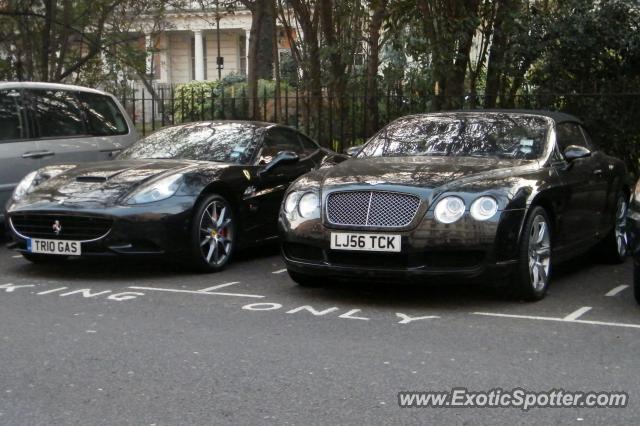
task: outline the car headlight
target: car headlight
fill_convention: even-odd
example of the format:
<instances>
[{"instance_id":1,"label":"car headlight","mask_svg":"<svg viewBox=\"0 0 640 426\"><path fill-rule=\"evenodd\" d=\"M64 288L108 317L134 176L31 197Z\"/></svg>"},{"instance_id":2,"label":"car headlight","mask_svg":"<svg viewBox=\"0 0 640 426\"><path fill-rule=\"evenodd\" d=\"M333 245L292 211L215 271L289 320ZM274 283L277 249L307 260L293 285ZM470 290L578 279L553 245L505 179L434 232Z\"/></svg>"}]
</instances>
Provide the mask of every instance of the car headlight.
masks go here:
<instances>
[{"instance_id":1,"label":"car headlight","mask_svg":"<svg viewBox=\"0 0 640 426\"><path fill-rule=\"evenodd\" d=\"M299 192L293 191L295 192L292 192L286 197L284 205L284 209L285 213L290 214L295 210L298 205L298 203L302 194Z\"/></svg>"},{"instance_id":2,"label":"car headlight","mask_svg":"<svg viewBox=\"0 0 640 426\"><path fill-rule=\"evenodd\" d=\"M127 200L127 204L144 204L164 200L174 195L179 188L182 182L183 174L178 174L166 177L154 182L148 186L146 186L136 192Z\"/></svg>"},{"instance_id":3,"label":"car headlight","mask_svg":"<svg viewBox=\"0 0 640 426\"><path fill-rule=\"evenodd\" d=\"M298 205L298 210L302 218L308 219L316 217L319 217L320 207L319 198L317 194L313 192L308 192L301 196Z\"/></svg>"},{"instance_id":4,"label":"car headlight","mask_svg":"<svg viewBox=\"0 0 640 426\"><path fill-rule=\"evenodd\" d=\"M472 204L470 208L470 214L475 220L482 221L488 220L496 214L498 210L498 205L497 201L493 198L488 196L482 196L475 200Z\"/></svg>"},{"instance_id":5,"label":"car headlight","mask_svg":"<svg viewBox=\"0 0 640 426\"><path fill-rule=\"evenodd\" d=\"M29 193L32 188L33 184L38 173L37 171L33 171L25 176L19 183L14 190L12 197L15 200L19 200L24 197L28 193Z\"/></svg>"},{"instance_id":6,"label":"car headlight","mask_svg":"<svg viewBox=\"0 0 640 426\"><path fill-rule=\"evenodd\" d=\"M462 217L465 211L465 206L464 202L461 198L453 196L448 196L439 201L436 206L434 212L436 220L442 223L447 224L454 223Z\"/></svg>"}]
</instances>

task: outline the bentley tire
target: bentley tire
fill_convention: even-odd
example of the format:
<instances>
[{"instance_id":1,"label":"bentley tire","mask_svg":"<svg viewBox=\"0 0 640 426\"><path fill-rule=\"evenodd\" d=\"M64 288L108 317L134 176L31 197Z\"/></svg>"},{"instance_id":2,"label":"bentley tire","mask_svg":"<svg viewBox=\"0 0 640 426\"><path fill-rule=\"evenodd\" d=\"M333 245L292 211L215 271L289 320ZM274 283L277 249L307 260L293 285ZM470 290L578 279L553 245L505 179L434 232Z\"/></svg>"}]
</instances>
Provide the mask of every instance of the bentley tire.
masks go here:
<instances>
[{"instance_id":1,"label":"bentley tire","mask_svg":"<svg viewBox=\"0 0 640 426\"><path fill-rule=\"evenodd\" d=\"M539 206L535 206L528 216L523 231L523 236L520 243L518 267L513 282L513 290L518 298L528 301L536 301L545 298L548 287L551 269L551 230L549 218L545 210Z\"/></svg>"},{"instance_id":2,"label":"bentley tire","mask_svg":"<svg viewBox=\"0 0 640 426\"><path fill-rule=\"evenodd\" d=\"M188 261L195 271L206 272L216 272L225 268L231 260L235 247L236 226L234 212L229 202L224 198L218 195L210 195L203 198L195 208L191 224L190 251Z\"/></svg>"},{"instance_id":3,"label":"bentley tire","mask_svg":"<svg viewBox=\"0 0 640 426\"><path fill-rule=\"evenodd\" d=\"M626 229L626 220L628 205L626 198L623 194L618 194L616 203L616 207L614 221L614 227L607 236L600 244L600 251L604 259L610 263L617 264L624 262L628 249L628 241Z\"/></svg>"}]
</instances>

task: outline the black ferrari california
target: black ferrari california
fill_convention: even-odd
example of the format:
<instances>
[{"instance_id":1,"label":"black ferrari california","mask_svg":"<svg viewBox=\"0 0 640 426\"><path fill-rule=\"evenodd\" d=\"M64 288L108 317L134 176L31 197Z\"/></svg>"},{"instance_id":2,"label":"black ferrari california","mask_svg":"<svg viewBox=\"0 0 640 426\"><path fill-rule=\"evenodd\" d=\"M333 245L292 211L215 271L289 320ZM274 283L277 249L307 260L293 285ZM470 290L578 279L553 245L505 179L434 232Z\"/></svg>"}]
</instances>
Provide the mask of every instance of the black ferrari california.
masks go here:
<instances>
[{"instance_id":1,"label":"black ferrari california","mask_svg":"<svg viewBox=\"0 0 640 426\"><path fill-rule=\"evenodd\" d=\"M163 129L139 141L121 153L115 161L46 167L30 174L18 185L7 207L7 225L13 238L13 246L31 262L57 261L64 257L100 255L168 255L186 260L195 268L202 271L217 271L227 265L236 249L276 238L278 210L287 187L298 177L311 170L331 165L347 158L322 148L303 134L287 127L261 122L199 122Z\"/></svg>"},{"instance_id":2,"label":"black ferrari california","mask_svg":"<svg viewBox=\"0 0 640 426\"><path fill-rule=\"evenodd\" d=\"M312 171L298 179L288 190L279 217L284 257L290 276L301 285L317 285L328 277L423 281L439 278L506 283L523 299L540 300L547 291L552 264L577 255L599 244L604 254L614 261L622 261L626 253L624 217L630 193L623 162L604 153L594 144L580 121L574 117L559 112L507 111L467 111L408 116L390 123L369 140L353 158L329 169Z\"/></svg>"}]
</instances>

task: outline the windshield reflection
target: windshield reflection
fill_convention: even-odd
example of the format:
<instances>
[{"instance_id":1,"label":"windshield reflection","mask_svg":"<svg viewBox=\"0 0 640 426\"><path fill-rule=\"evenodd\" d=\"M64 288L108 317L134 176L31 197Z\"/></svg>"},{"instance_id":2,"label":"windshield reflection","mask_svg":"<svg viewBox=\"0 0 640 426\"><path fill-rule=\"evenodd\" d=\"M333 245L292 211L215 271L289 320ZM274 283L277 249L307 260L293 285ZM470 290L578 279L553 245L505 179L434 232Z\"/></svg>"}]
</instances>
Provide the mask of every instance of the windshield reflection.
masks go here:
<instances>
[{"instance_id":1,"label":"windshield reflection","mask_svg":"<svg viewBox=\"0 0 640 426\"><path fill-rule=\"evenodd\" d=\"M497 157L515 159L537 159L543 154L549 125L543 117L529 115L507 114L487 114L459 113L457 114L441 114L433 116L413 116L400 119L386 126L365 145L357 157L444 156Z\"/></svg>"},{"instance_id":2,"label":"windshield reflection","mask_svg":"<svg viewBox=\"0 0 640 426\"><path fill-rule=\"evenodd\" d=\"M248 164L251 160L263 129L249 123L224 123L197 123L163 129L139 141L120 154L119 159L179 159L209 161L240 164Z\"/></svg>"}]
</instances>

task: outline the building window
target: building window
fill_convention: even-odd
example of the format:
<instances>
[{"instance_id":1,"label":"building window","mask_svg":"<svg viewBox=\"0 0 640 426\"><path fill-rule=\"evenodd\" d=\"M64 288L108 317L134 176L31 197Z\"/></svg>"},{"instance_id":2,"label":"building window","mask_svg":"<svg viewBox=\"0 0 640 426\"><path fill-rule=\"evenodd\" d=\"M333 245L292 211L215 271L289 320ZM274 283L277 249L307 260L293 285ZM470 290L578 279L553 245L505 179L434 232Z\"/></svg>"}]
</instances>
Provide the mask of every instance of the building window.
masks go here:
<instances>
[{"instance_id":1,"label":"building window","mask_svg":"<svg viewBox=\"0 0 640 426\"><path fill-rule=\"evenodd\" d=\"M191 80L195 80L195 37L191 37L191 44L190 48L191 56ZM207 52L206 37L202 36L203 52L203 56L204 76L204 80L208 80L207 73Z\"/></svg>"}]
</instances>

